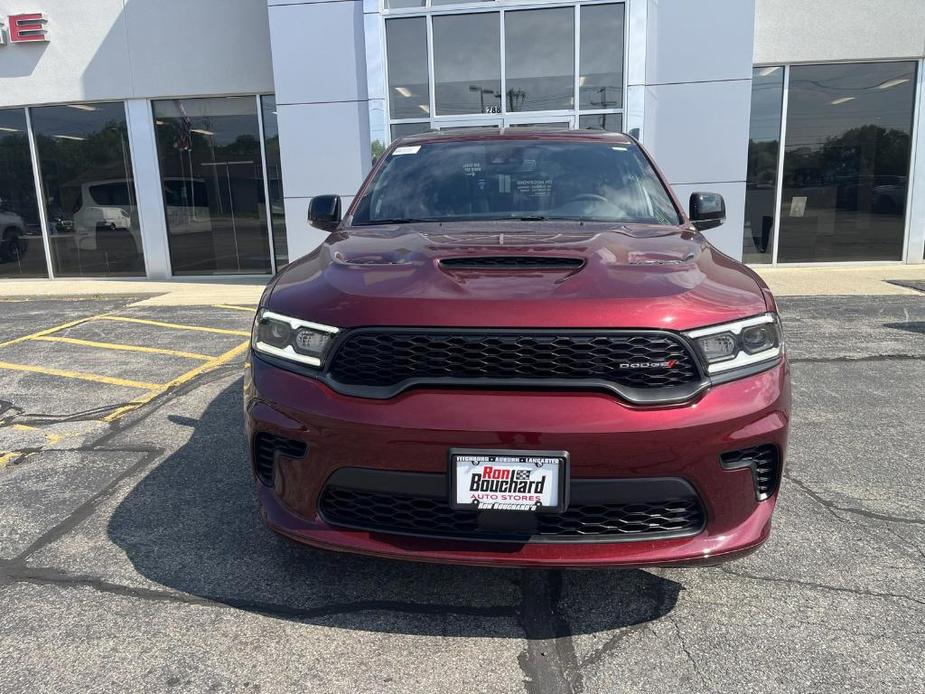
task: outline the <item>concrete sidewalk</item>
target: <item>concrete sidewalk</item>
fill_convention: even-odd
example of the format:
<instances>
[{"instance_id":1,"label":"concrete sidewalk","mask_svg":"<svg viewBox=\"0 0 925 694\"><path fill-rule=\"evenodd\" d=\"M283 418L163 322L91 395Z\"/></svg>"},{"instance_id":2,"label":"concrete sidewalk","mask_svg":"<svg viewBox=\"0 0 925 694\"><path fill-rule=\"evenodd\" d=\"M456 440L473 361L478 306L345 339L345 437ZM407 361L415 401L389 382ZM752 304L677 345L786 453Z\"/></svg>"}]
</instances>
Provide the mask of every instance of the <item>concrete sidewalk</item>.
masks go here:
<instances>
[{"instance_id":1,"label":"concrete sidewalk","mask_svg":"<svg viewBox=\"0 0 925 694\"><path fill-rule=\"evenodd\" d=\"M0 280L0 301L20 298L116 296L120 295L149 296L133 304L144 306L170 306L232 304L248 306L256 305L267 279L248 278L239 280L203 280L195 282L177 281L64 279L60 280ZM925 265L875 265L755 268L777 296L806 295L913 295L920 294L915 289L888 283L892 280L925 284Z\"/></svg>"}]
</instances>

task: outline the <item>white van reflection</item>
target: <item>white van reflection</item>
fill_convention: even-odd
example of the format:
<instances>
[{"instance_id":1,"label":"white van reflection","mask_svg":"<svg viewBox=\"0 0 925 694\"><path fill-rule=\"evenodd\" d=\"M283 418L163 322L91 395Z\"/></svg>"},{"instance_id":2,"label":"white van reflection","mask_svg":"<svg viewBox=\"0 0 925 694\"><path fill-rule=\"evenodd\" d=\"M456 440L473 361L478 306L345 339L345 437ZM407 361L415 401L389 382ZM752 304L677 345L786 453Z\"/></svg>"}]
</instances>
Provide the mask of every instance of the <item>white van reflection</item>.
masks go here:
<instances>
[{"instance_id":1,"label":"white van reflection","mask_svg":"<svg viewBox=\"0 0 925 694\"><path fill-rule=\"evenodd\" d=\"M82 250L99 250L104 245L103 238L112 239L116 233L129 234L134 241L136 248L141 249L140 233L131 180L122 178L87 182L82 184L73 209L71 223L57 229L58 233L74 232L76 245ZM168 228L171 234L182 234L212 231L206 180L175 177L168 177L163 180L165 207Z\"/></svg>"}]
</instances>

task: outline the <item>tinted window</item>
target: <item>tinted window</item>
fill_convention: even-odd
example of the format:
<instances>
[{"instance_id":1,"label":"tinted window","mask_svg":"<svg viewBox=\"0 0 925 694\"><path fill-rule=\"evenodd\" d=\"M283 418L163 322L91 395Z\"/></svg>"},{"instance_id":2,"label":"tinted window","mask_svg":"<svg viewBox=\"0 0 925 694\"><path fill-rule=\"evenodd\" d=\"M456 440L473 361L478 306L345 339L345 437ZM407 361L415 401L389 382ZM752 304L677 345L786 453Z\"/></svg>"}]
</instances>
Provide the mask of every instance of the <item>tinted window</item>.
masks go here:
<instances>
[{"instance_id":1,"label":"tinted window","mask_svg":"<svg viewBox=\"0 0 925 694\"><path fill-rule=\"evenodd\" d=\"M257 106L254 96L159 101L153 102L160 168L163 179L171 263L174 274L199 274L268 273L270 269L269 246Z\"/></svg>"},{"instance_id":2,"label":"tinted window","mask_svg":"<svg viewBox=\"0 0 925 694\"><path fill-rule=\"evenodd\" d=\"M592 5L580 7L580 49L579 104L581 109L622 108L623 95L624 5Z\"/></svg>"},{"instance_id":3,"label":"tinted window","mask_svg":"<svg viewBox=\"0 0 925 694\"><path fill-rule=\"evenodd\" d=\"M47 277L47 268L35 189L35 182L26 129L26 117L23 109L0 110L0 277Z\"/></svg>"},{"instance_id":4,"label":"tinted window","mask_svg":"<svg viewBox=\"0 0 925 694\"><path fill-rule=\"evenodd\" d=\"M774 215L776 200L776 184L780 135L784 69L778 66L755 68L753 75L748 153L743 246L743 261L750 263L772 263Z\"/></svg>"},{"instance_id":5,"label":"tinted window","mask_svg":"<svg viewBox=\"0 0 925 694\"><path fill-rule=\"evenodd\" d=\"M429 85L427 55L426 19L422 17L390 20L386 22L387 58L389 85L389 105L392 118L420 118L429 114Z\"/></svg>"},{"instance_id":6,"label":"tinted window","mask_svg":"<svg viewBox=\"0 0 925 694\"><path fill-rule=\"evenodd\" d=\"M281 165L280 140L279 135L275 96L262 96L261 101L265 142L266 166L268 181L269 197L268 206L272 228L276 265L280 267L288 263L288 246L285 227L284 198Z\"/></svg>"},{"instance_id":7,"label":"tinted window","mask_svg":"<svg viewBox=\"0 0 925 694\"><path fill-rule=\"evenodd\" d=\"M489 142L446 142L410 146L393 152L361 201L353 222L358 225L410 219L452 221L487 219L543 218L636 223L678 224L680 220L668 194L639 148L633 145L597 143L514 140Z\"/></svg>"},{"instance_id":8,"label":"tinted window","mask_svg":"<svg viewBox=\"0 0 925 694\"><path fill-rule=\"evenodd\" d=\"M465 15L439 16L433 18L436 111L438 115L477 113L501 113L500 21L497 13Z\"/></svg>"},{"instance_id":9,"label":"tinted window","mask_svg":"<svg viewBox=\"0 0 925 694\"><path fill-rule=\"evenodd\" d=\"M901 260L908 189L916 69L914 62L842 64L792 66L790 75L778 257L781 262L867 260Z\"/></svg>"},{"instance_id":10,"label":"tinted window","mask_svg":"<svg viewBox=\"0 0 925 694\"><path fill-rule=\"evenodd\" d=\"M505 17L506 95L507 108L508 112L569 109L574 106L574 12L572 8L549 9L508 12Z\"/></svg>"},{"instance_id":11,"label":"tinted window","mask_svg":"<svg viewBox=\"0 0 925 694\"><path fill-rule=\"evenodd\" d=\"M56 276L132 275L143 276L145 271L124 105L120 102L43 107L30 109L38 151L48 219L50 248ZM102 200L96 200L91 189L100 188Z\"/></svg>"}]
</instances>

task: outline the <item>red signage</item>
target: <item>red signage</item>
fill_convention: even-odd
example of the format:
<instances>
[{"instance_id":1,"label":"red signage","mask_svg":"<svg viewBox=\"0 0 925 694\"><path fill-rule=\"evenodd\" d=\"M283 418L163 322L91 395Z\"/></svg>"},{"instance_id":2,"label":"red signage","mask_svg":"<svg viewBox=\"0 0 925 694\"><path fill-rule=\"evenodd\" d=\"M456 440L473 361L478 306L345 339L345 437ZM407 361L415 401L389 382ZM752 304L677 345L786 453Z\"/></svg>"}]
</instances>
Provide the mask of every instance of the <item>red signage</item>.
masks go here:
<instances>
[{"instance_id":1,"label":"red signage","mask_svg":"<svg viewBox=\"0 0 925 694\"><path fill-rule=\"evenodd\" d=\"M9 15L5 24L10 43L48 42L47 20L46 15L40 12ZM5 40L2 18L0 18L0 45L5 44Z\"/></svg>"}]
</instances>

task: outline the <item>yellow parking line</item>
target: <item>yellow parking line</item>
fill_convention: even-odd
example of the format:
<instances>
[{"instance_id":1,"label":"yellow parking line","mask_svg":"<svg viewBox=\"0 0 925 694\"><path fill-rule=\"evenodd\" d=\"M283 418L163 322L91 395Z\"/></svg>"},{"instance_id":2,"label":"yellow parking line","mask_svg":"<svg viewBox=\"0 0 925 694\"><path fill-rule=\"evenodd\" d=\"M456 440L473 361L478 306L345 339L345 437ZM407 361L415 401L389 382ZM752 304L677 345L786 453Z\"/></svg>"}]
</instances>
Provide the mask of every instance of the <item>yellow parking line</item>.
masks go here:
<instances>
[{"instance_id":1,"label":"yellow parking line","mask_svg":"<svg viewBox=\"0 0 925 694\"><path fill-rule=\"evenodd\" d=\"M250 307L233 305L225 304L212 305L213 308L218 308L225 309L242 311L250 313L256 313L256 307Z\"/></svg>"},{"instance_id":2,"label":"yellow parking line","mask_svg":"<svg viewBox=\"0 0 925 694\"><path fill-rule=\"evenodd\" d=\"M104 318L108 314L101 314L72 321L10 340L4 342L0 342L0 348L23 342L47 335L81 324L85 322Z\"/></svg>"},{"instance_id":3,"label":"yellow parking line","mask_svg":"<svg viewBox=\"0 0 925 694\"><path fill-rule=\"evenodd\" d=\"M12 451L10 452L0 453L0 468L4 467L8 463L13 460L21 453L17 451Z\"/></svg>"},{"instance_id":4,"label":"yellow parking line","mask_svg":"<svg viewBox=\"0 0 925 694\"><path fill-rule=\"evenodd\" d=\"M142 406L168 390L183 384L198 376L230 361L245 351L249 346L250 342L246 341L207 362L177 377L171 381L161 385L145 394L140 396L126 405L115 410L101 420L108 422L114 421L125 414Z\"/></svg>"},{"instance_id":5,"label":"yellow parking line","mask_svg":"<svg viewBox=\"0 0 925 694\"><path fill-rule=\"evenodd\" d=\"M21 424L14 424L11 429L23 431L28 431L37 430L37 427Z\"/></svg>"},{"instance_id":6,"label":"yellow parking line","mask_svg":"<svg viewBox=\"0 0 925 694\"><path fill-rule=\"evenodd\" d=\"M112 315L104 315L96 318L103 320L122 322L127 322L175 329L195 331L241 336L250 336L250 332L244 331L180 324Z\"/></svg>"},{"instance_id":7,"label":"yellow parking line","mask_svg":"<svg viewBox=\"0 0 925 694\"><path fill-rule=\"evenodd\" d=\"M161 388L163 384L158 384L87 373L40 366L17 364L0 361L0 369L37 373L45 375L76 379L99 383L145 389L147 390Z\"/></svg>"},{"instance_id":8,"label":"yellow parking line","mask_svg":"<svg viewBox=\"0 0 925 694\"><path fill-rule=\"evenodd\" d=\"M158 354L207 361L213 359L212 355L160 348L92 341L74 338L49 336L41 336L32 339L40 341L57 342L105 349Z\"/></svg>"}]
</instances>

